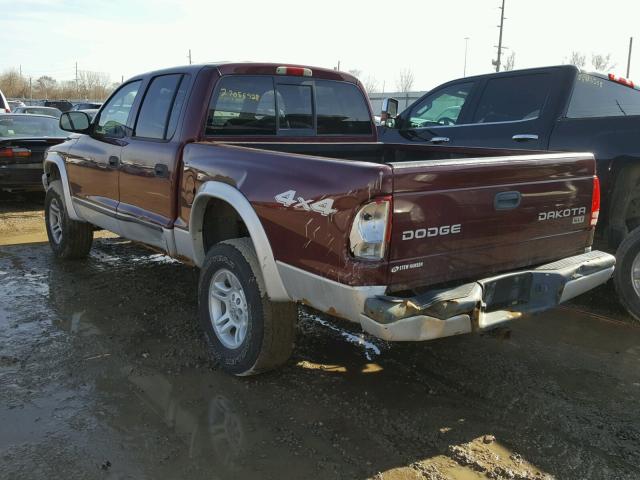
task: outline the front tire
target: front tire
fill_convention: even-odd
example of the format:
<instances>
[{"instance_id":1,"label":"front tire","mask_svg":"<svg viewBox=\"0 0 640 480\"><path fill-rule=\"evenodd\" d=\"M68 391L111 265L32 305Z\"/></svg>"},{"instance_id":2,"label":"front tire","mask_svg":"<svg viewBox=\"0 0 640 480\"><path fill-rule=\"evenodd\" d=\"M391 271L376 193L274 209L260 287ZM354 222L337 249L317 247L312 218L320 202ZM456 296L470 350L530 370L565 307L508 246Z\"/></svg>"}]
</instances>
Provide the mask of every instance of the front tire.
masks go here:
<instances>
[{"instance_id":1,"label":"front tire","mask_svg":"<svg viewBox=\"0 0 640 480\"><path fill-rule=\"evenodd\" d=\"M293 350L298 307L292 302L277 303L269 300L253 245L249 238L240 238L225 241L213 246L208 253L200 274L199 291L199 319L213 357L226 372L239 376L253 375L277 368L288 360Z\"/></svg>"},{"instance_id":2,"label":"front tire","mask_svg":"<svg viewBox=\"0 0 640 480\"><path fill-rule=\"evenodd\" d=\"M640 228L635 228L623 241L620 245L616 253L616 268L614 274L614 284L620 300L622 304L633 317L636 321L640 321Z\"/></svg>"},{"instance_id":3,"label":"front tire","mask_svg":"<svg viewBox=\"0 0 640 480\"><path fill-rule=\"evenodd\" d=\"M93 226L84 222L75 221L69 218L66 209L63 197L63 188L60 180L56 180L51 182L45 197L45 221L47 234L50 246L55 255L59 258L64 259L77 259L86 257L90 251L93 239Z\"/></svg>"}]
</instances>

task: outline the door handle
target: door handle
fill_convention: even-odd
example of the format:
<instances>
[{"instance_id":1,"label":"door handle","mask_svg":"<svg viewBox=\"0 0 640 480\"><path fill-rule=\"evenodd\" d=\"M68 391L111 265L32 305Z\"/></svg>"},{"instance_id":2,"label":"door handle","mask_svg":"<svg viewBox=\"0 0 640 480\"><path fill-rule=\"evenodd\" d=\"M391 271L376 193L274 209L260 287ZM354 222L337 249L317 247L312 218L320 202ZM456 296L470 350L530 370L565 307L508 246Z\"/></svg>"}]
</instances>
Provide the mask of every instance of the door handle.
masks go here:
<instances>
[{"instance_id":1,"label":"door handle","mask_svg":"<svg viewBox=\"0 0 640 480\"><path fill-rule=\"evenodd\" d=\"M159 164L161 163L154 165L154 174L159 177L168 177L169 171L168 173L168 168L166 164Z\"/></svg>"},{"instance_id":2,"label":"door handle","mask_svg":"<svg viewBox=\"0 0 640 480\"><path fill-rule=\"evenodd\" d=\"M108 162L109 166L114 167L118 167L119 163L119 157L115 156L110 156L108 160Z\"/></svg>"},{"instance_id":3,"label":"door handle","mask_svg":"<svg viewBox=\"0 0 640 480\"><path fill-rule=\"evenodd\" d=\"M432 137L430 140L431 143L447 143L451 140L447 137L441 137L435 136L437 137Z\"/></svg>"},{"instance_id":4,"label":"door handle","mask_svg":"<svg viewBox=\"0 0 640 480\"><path fill-rule=\"evenodd\" d=\"M520 142L530 141L539 139L539 136L536 134L517 134L512 136L512 140Z\"/></svg>"},{"instance_id":5,"label":"door handle","mask_svg":"<svg viewBox=\"0 0 640 480\"><path fill-rule=\"evenodd\" d=\"M521 193L517 191L509 191L505 192L501 192L497 194L494 199L494 208L497 210L508 210L516 208L520 205L521 199Z\"/></svg>"}]
</instances>

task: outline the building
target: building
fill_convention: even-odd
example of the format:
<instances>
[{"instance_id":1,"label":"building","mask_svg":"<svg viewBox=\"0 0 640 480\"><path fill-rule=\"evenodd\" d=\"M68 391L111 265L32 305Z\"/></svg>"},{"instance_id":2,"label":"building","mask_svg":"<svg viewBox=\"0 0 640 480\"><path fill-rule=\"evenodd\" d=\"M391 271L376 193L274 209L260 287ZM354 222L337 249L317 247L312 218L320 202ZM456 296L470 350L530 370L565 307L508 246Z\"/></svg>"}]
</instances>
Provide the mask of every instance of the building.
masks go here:
<instances>
[{"instance_id":1,"label":"building","mask_svg":"<svg viewBox=\"0 0 640 480\"><path fill-rule=\"evenodd\" d=\"M399 102L399 112L404 110L416 100L426 93L425 91L418 91L414 92L386 92L382 93L378 92L369 93L369 97L374 115L379 115L381 111L382 105L384 98L396 98Z\"/></svg>"}]
</instances>

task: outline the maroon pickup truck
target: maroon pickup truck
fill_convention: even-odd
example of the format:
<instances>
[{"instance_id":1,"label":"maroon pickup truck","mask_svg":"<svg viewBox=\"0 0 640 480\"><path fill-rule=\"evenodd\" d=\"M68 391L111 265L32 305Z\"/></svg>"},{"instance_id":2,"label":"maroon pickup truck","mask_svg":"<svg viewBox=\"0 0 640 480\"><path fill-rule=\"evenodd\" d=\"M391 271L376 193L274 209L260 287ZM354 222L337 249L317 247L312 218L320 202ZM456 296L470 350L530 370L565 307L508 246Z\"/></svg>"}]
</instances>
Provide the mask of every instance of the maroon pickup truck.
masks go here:
<instances>
[{"instance_id":1,"label":"maroon pickup truck","mask_svg":"<svg viewBox=\"0 0 640 480\"><path fill-rule=\"evenodd\" d=\"M58 258L86 257L96 228L106 229L164 251L200 268L199 317L213 355L227 372L242 376L274 368L289 359L293 346L298 303L360 324L364 330L385 340L425 340L482 330L527 313L547 309L609 280L614 268L614 256L590 250L599 208L599 186L591 153L529 154L517 151L378 143L369 104L361 84L349 74L317 68L268 64L223 64L174 68L133 77L113 93L92 122L82 111L62 114L61 128L81 135L48 150L44 172L46 225L51 247Z\"/></svg>"}]
</instances>

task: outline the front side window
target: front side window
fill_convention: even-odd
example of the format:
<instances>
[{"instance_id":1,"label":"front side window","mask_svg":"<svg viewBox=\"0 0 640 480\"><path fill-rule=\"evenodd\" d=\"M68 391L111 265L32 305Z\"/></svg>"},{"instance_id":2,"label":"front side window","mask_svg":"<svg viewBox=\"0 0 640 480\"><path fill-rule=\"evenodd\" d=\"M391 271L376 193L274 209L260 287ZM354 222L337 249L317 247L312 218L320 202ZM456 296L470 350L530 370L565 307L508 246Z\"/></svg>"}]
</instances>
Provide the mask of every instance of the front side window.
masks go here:
<instances>
[{"instance_id":1,"label":"front side window","mask_svg":"<svg viewBox=\"0 0 640 480\"><path fill-rule=\"evenodd\" d=\"M104 107L100 114L98 121L95 128L95 133L106 137L119 138L125 136L128 117L140 87L142 81L134 81L124 86L119 90L115 94Z\"/></svg>"},{"instance_id":2,"label":"front side window","mask_svg":"<svg viewBox=\"0 0 640 480\"><path fill-rule=\"evenodd\" d=\"M550 91L552 75L543 73L541 74L527 75L497 78L488 81L473 119L473 123L487 123L532 120L540 116Z\"/></svg>"},{"instance_id":3,"label":"front side window","mask_svg":"<svg viewBox=\"0 0 640 480\"><path fill-rule=\"evenodd\" d=\"M573 93L569 105L567 113L567 118L579 118L640 115L640 91L596 76L583 73L579 73L576 79Z\"/></svg>"},{"instance_id":4,"label":"front side window","mask_svg":"<svg viewBox=\"0 0 640 480\"><path fill-rule=\"evenodd\" d=\"M279 129L313 129L313 109L312 90L310 85L301 85L279 84L277 88L278 98L277 106L278 110L278 125Z\"/></svg>"},{"instance_id":5,"label":"front side window","mask_svg":"<svg viewBox=\"0 0 640 480\"><path fill-rule=\"evenodd\" d=\"M270 76L229 76L221 79L217 90L211 100L207 117L206 130L206 135L275 135L276 131L274 84Z\"/></svg>"},{"instance_id":6,"label":"front side window","mask_svg":"<svg viewBox=\"0 0 640 480\"><path fill-rule=\"evenodd\" d=\"M333 135L337 134L350 135L372 134L371 116L364 95L354 84L344 82L324 80L315 81L316 93L317 115L317 129L318 135Z\"/></svg>"},{"instance_id":7,"label":"front side window","mask_svg":"<svg viewBox=\"0 0 640 480\"><path fill-rule=\"evenodd\" d=\"M470 82L446 87L426 98L412 110L410 118L410 126L416 128L443 125L456 125L463 107L474 83Z\"/></svg>"},{"instance_id":8,"label":"front side window","mask_svg":"<svg viewBox=\"0 0 640 480\"><path fill-rule=\"evenodd\" d=\"M171 109L178 86L182 78L181 74L156 76L149 86L143 100L135 127L135 136L140 137L154 139L162 139L166 138L166 131L169 119Z\"/></svg>"}]
</instances>

